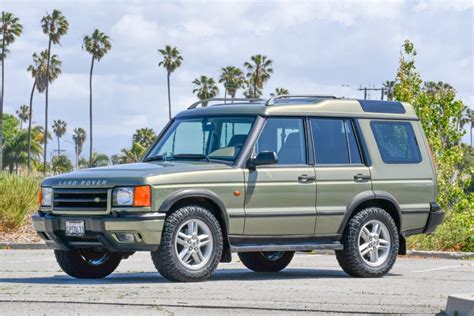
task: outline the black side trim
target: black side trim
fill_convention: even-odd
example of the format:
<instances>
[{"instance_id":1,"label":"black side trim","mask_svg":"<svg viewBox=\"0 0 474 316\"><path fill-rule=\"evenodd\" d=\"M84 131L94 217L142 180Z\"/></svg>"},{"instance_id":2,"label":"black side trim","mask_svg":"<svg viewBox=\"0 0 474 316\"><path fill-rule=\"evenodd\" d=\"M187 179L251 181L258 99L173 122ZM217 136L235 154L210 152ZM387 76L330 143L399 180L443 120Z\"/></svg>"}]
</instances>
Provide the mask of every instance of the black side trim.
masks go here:
<instances>
[{"instance_id":1,"label":"black side trim","mask_svg":"<svg viewBox=\"0 0 474 316\"><path fill-rule=\"evenodd\" d=\"M279 213L247 213L246 216L248 218L265 218L284 217L302 217L311 216L316 217L316 212L283 212Z\"/></svg>"},{"instance_id":2,"label":"black side trim","mask_svg":"<svg viewBox=\"0 0 474 316\"><path fill-rule=\"evenodd\" d=\"M364 112L384 113L399 114L405 114L406 112L405 108L404 107L400 102L392 101L367 100L358 100Z\"/></svg>"},{"instance_id":3,"label":"black side trim","mask_svg":"<svg viewBox=\"0 0 474 316\"><path fill-rule=\"evenodd\" d=\"M404 215L417 214L427 214L431 211L427 210L417 210L413 211L402 211L403 216Z\"/></svg>"},{"instance_id":4,"label":"black side trim","mask_svg":"<svg viewBox=\"0 0 474 316\"><path fill-rule=\"evenodd\" d=\"M318 217L323 216L337 216L344 215L347 213L343 211L333 211L331 212L326 212L322 213L318 212L317 215Z\"/></svg>"}]
</instances>

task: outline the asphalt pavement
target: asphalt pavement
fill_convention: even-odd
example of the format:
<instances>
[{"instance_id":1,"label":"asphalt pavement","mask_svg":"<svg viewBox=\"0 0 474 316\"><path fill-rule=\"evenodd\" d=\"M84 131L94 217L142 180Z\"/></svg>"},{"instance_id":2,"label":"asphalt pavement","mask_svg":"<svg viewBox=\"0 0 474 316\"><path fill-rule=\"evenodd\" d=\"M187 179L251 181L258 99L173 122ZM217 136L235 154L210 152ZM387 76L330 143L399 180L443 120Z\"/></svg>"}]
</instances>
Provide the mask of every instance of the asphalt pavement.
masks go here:
<instances>
[{"instance_id":1,"label":"asphalt pavement","mask_svg":"<svg viewBox=\"0 0 474 316\"><path fill-rule=\"evenodd\" d=\"M351 313L362 314L420 314L433 315L445 308L448 295L456 293L474 293L474 260L399 258L390 274L383 278L375 279L351 278L340 269L334 256L326 255L297 254L288 268L281 272L260 274L249 271L234 257L233 263L221 264L210 280L200 283L171 283L157 273L151 261L149 253L137 253L121 263L116 272L107 278L99 280L76 280L64 274L57 265L52 250L0 250L0 315L119 315L123 314L152 315L190 314L195 315L236 315L247 314L256 315L343 314Z\"/></svg>"}]
</instances>

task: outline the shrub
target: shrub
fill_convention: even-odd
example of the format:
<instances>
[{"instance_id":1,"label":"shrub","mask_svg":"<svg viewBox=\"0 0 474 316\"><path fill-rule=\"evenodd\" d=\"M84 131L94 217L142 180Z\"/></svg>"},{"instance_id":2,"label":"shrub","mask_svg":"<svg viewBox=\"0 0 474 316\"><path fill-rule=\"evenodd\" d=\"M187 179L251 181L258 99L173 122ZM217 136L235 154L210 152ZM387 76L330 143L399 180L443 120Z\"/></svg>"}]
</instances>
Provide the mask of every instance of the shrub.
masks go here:
<instances>
[{"instance_id":1,"label":"shrub","mask_svg":"<svg viewBox=\"0 0 474 316\"><path fill-rule=\"evenodd\" d=\"M7 230L19 228L25 221L28 213L34 211L38 202L37 198L39 185L40 181L36 178L32 177L12 175L3 172L0 176L0 230Z\"/></svg>"}]
</instances>

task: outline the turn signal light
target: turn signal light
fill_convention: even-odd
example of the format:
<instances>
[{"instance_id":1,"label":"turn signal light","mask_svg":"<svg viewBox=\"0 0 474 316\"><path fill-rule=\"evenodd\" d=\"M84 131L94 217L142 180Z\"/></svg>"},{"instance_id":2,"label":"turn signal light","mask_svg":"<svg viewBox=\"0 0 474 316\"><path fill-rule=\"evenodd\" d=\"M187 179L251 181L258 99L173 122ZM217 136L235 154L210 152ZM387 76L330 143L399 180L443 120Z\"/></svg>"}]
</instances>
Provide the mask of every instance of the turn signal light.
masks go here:
<instances>
[{"instance_id":1,"label":"turn signal light","mask_svg":"<svg viewBox=\"0 0 474 316\"><path fill-rule=\"evenodd\" d=\"M40 207L42 204L42 190L41 185L38 189L38 201Z\"/></svg>"},{"instance_id":2,"label":"turn signal light","mask_svg":"<svg viewBox=\"0 0 474 316\"><path fill-rule=\"evenodd\" d=\"M136 186L134 190L134 201L133 206L138 207L150 207L151 205L151 187L147 185L148 186Z\"/></svg>"}]
</instances>

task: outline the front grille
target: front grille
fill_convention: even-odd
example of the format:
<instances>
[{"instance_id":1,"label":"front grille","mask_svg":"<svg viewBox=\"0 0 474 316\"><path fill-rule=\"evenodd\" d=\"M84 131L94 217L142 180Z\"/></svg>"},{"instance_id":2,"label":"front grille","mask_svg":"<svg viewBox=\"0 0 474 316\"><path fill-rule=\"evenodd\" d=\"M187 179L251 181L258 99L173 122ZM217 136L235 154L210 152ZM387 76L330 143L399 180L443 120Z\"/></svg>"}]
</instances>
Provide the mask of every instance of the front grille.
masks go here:
<instances>
[{"instance_id":1,"label":"front grille","mask_svg":"<svg viewBox=\"0 0 474 316\"><path fill-rule=\"evenodd\" d=\"M53 211L91 211L102 212L107 210L108 189L54 189L53 192L54 195L53 200Z\"/></svg>"}]
</instances>

